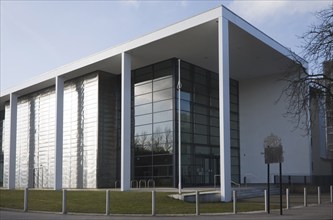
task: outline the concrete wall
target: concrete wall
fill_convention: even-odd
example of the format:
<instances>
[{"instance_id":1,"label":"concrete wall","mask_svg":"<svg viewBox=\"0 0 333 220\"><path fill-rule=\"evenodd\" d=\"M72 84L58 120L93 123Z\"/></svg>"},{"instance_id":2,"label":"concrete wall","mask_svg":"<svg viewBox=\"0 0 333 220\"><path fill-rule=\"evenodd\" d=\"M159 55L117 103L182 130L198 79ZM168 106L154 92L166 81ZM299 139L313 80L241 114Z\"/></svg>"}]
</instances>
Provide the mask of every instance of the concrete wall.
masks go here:
<instances>
[{"instance_id":1,"label":"concrete wall","mask_svg":"<svg viewBox=\"0 0 333 220\"><path fill-rule=\"evenodd\" d=\"M305 132L299 129L294 130L295 124L291 123L288 119L283 116L286 110L286 104L282 100L276 103L281 93L283 86L283 82L278 80L278 76L266 76L268 77L257 78L239 81L240 125L240 150L241 172L241 181L243 182L245 175L247 179L247 183L263 183L267 181L267 167L264 161L264 150L263 143L265 138L272 133L278 136L282 139L284 154L284 162L282 166L283 171L283 175L311 175L310 137L304 136ZM278 174L278 164L271 164L271 181L273 181L273 176Z\"/></svg>"}]
</instances>

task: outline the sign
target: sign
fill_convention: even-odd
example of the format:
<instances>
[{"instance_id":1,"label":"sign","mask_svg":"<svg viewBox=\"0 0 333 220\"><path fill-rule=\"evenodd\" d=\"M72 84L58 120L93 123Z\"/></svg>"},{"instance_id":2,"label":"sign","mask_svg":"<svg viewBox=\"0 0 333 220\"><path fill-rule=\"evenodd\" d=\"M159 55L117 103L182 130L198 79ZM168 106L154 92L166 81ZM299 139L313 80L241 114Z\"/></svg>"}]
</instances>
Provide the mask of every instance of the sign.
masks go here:
<instances>
[{"instance_id":1,"label":"sign","mask_svg":"<svg viewBox=\"0 0 333 220\"><path fill-rule=\"evenodd\" d=\"M264 143L264 148L265 162L266 164L277 163L282 163L284 159L283 156L283 149L282 147L281 138L273 134L272 134L265 138Z\"/></svg>"}]
</instances>

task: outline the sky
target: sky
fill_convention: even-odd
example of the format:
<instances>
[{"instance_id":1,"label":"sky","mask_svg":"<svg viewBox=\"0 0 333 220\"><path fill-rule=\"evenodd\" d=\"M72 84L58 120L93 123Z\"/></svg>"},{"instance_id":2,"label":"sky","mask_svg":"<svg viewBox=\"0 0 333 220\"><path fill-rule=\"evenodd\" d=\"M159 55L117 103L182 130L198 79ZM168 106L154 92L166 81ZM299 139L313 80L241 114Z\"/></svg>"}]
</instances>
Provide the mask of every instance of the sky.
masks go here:
<instances>
[{"instance_id":1,"label":"sky","mask_svg":"<svg viewBox=\"0 0 333 220\"><path fill-rule=\"evenodd\" d=\"M125 1L97 0L93 1L85 0L77 0L73 1L57 0L34 1L30 0L19 1L15 0L0 0L1 11L0 16L0 91L13 87L46 72L103 50L108 49L177 22L222 5L222 4L281 44L297 53L301 52L300 47L302 43L299 37L308 30L309 26L315 23L316 19L313 13L317 11L328 7L333 2L329 0L284 0L230 1L201 1L197 0L187 1L148 1L140 0Z\"/></svg>"}]
</instances>

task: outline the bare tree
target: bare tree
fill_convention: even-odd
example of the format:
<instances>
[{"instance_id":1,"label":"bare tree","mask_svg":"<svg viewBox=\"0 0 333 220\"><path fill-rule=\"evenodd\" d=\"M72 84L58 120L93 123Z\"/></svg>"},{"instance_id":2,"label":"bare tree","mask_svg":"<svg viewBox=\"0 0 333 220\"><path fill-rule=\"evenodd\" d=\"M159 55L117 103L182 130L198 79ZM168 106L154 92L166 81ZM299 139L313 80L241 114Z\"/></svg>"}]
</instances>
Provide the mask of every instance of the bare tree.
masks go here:
<instances>
[{"instance_id":1,"label":"bare tree","mask_svg":"<svg viewBox=\"0 0 333 220\"><path fill-rule=\"evenodd\" d=\"M332 124L333 116L332 117L333 101L333 18L333 3L329 8L318 11L315 15L319 21L308 28L310 29L299 38L302 40L302 55L309 64L308 66L304 65L305 61L291 52L290 58L294 61L287 70L283 80L287 82L287 87L284 89L282 94L286 97L288 105L287 110L285 115L287 116L296 122L296 127L303 128L308 132L310 131L311 121L314 118L311 114L318 111L318 109L326 109L327 124ZM310 104L311 100L315 100L316 104ZM319 108L314 110L314 107Z\"/></svg>"}]
</instances>

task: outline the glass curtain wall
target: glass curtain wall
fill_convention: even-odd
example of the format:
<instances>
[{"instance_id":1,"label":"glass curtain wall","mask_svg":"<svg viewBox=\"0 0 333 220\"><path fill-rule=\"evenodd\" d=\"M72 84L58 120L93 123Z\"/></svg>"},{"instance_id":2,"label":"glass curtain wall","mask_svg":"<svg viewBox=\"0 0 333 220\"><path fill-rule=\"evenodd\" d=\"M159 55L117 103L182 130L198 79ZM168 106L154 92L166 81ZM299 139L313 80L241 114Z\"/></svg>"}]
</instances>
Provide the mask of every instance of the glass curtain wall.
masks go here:
<instances>
[{"instance_id":1,"label":"glass curtain wall","mask_svg":"<svg viewBox=\"0 0 333 220\"><path fill-rule=\"evenodd\" d=\"M178 75L178 59L172 59L133 71L133 105L134 133L133 148L134 172L133 179L138 180L154 179L159 186L175 186L178 176L175 170L178 166L177 152L174 151L174 146L178 146L178 95L177 91ZM184 186L193 186L214 185L214 178L218 185L220 172L219 127L219 97L218 74L204 69L181 60L181 128L182 150L182 181ZM239 160L239 130L238 95L238 81L230 80L231 148L231 157L232 181L239 182L240 167Z\"/></svg>"},{"instance_id":2,"label":"glass curtain wall","mask_svg":"<svg viewBox=\"0 0 333 220\"><path fill-rule=\"evenodd\" d=\"M64 110L63 133L63 188L87 188L112 187L119 172L119 162L116 157L119 153L120 105L120 95L119 86L120 78L108 73L96 72L64 82ZM51 87L19 98L17 108L17 135L16 158L16 180L15 187L50 188L54 187L54 172L55 132L55 88ZM4 125L2 147L4 154L4 186L8 187L9 139L9 127L10 111L9 104L6 102L5 111L6 120L0 122Z\"/></svg>"},{"instance_id":3,"label":"glass curtain wall","mask_svg":"<svg viewBox=\"0 0 333 220\"><path fill-rule=\"evenodd\" d=\"M16 165L16 170L15 187L20 188L25 187L50 188L54 186L54 167L55 135L54 129L55 125L55 95L54 88L49 88L32 94L21 97L19 97L17 105L17 112ZM4 187L8 187L9 143L9 120L5 120L3 148L4 152ZM5 117L10 119L10 110L8 102L5 107Z\"/></svg>"},{"instance_id":4,"label":"glass curtain wall","mask_svg":"<svg viewBox=\"0 0 333 220\"><path fill-rule=\"evenodd\" d=\"M133 138L133 156L134 173L133 178L138 181L143 180L147 181L152 178L155 182L156 186L173 186L174 164L174 95L175 89L174 84L175 64L175 60L169 60L164 62L159 63L133 71L133 110L134 133Z\"/></svg>"},{"instance_id":5,"label":"glass curtain wall","mask_svg":"<svg viewBox=\"0 0 333 220\"><path fill-rule=\"evenodd\" d=\"M96 174L97 164L97 158L98 114L98 73L93 73L76 79L65 82L64 95L64 111L63 134L63 188L97 188L97 178Z\"/></svg>"},{"instance_id":6,"label":"glass curtain wall","mask_svg":"<svg viewBox=\"0 0 333 220\"><path fill-rule=\"evenodd\" d=\"M3 139L4 123L4 117L5 113L4 109L2 112L0 109L0 187L4 186L3 185L3 169L4 161L3 146L2 148L3 144Z\"/></svg>"},{"instance_id":7,"label":"glass curtain wall","mask_svg":"<svg viewBox=\"0 0 333 220\"><path fill-rule=\"evenodd\" d=\"M220 166L219 133L219 93L218 74L183 61L181 63L181 81L182 85L181 92L181 129L182 151L182 181L184 186L190 186L213 185L215 179L217 184L219 183ZM230 109L231 113L231 155L232 177L233 181L239 182L239 137L238 114L238 83L234 80L230 80L230 87L231 105ZM178 117L176 122L178 124Z\"/></svg>"}]
</instances>

